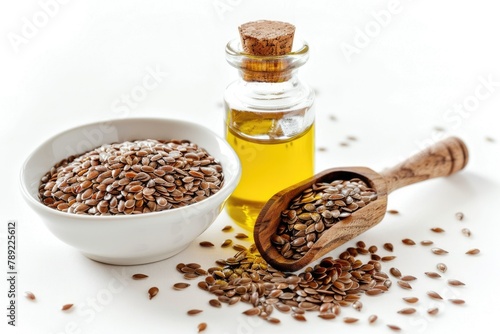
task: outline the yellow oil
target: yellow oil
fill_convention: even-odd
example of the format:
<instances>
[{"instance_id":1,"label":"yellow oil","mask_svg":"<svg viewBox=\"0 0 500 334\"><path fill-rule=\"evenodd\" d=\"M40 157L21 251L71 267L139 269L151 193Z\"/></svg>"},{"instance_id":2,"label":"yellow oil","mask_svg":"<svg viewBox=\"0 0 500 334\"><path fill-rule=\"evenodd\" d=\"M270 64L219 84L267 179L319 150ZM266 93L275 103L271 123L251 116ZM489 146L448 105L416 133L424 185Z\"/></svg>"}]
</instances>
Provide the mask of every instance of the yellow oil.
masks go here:
<instances>
[{"instance_id":1,"label":"yellow oil","mask_svg":"<svg viewBox=\"0 0 500 334\"><path fill-rule=\"evenodd\" d=\"M256 219L263 206L274 194L287 187L312 176L314 171L314 125L310 126L298 135L284 140L271 138L263 139L259 135L265 133L273 133L272 129L276 121L272 119L248 119L236 124L236 132L234 127L228 127L226 133L226 139L239 156L242 167L242 174L240 182L226 204L226 209L230 217L239 225L249 230L253 230Z\"/></svg>"}]
</instances>

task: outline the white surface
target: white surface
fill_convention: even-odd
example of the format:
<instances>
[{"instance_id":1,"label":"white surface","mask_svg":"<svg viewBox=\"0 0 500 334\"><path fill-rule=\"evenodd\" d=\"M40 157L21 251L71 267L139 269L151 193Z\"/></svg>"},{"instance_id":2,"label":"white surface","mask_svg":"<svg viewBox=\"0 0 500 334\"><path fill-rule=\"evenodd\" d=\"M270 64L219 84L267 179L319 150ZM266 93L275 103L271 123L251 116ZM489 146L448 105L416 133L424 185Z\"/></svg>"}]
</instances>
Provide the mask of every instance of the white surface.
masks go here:
<instances>
[{"instance_id":1,"label":"white surface","mask_svg":"<svg viewBox=\"0 0 500 334\"><path fill-rule=\"evenodd\" d=\"M18 297L18 327L11 328L2 314L1 328L11 333L195 333L198 322L208 322L207 333L277 333L335 331L366 333L388 333L387 323L399 324L406 333L457 333L478 332L497 323L499 294L495 285L498 259L500 167L500 57L498 7L493 1L287 1L210 0L206 1L70 1L48 10L52 16L43 15L41 4L50 0L1 3L0 106L2 117L0 132L3 145L1 208L1 263L6 263L6 223L10 218L18 221L19 292L34 291L37 302ZM317 148L317 168L362 165L381 171L447 134L463 137L470 150L470 163L463 172L447 179L432 180L391 193L388 206L402 212L397 216L389 216L359 239L381 247L384 242L393 242L398 259L383 265L386 271L393 266L418 278L411 293L396 286L381 297L363 297L364 310L343 309L342 316L359 316L360 322L350 326L337 319L328 323L309 313L307 323L300 323L283 314L276 314L283 321L277 327L240 314L247 306L242 304L215 310L206 303L212 296L193 285L185 291L174 291L171 286L183 278L174 270L178 262L199 262L208 268L216 259L231 256L232 251L200 248L196 242L207 239L219 245L228 236L219 230L231 221L225 214L185 251L171 259L146 266L116 267L94 263L53 237L22 199L17 185L21 163L38 143L61 130L83 123L118 117L161 116L197 121L223 134L221 98L225 86L237 75L224 60L224 44L237 35L237 24L260 18L284 20L296 24L297 32L311 44L311 57L299 75L317 90ZM428 238L451 253L440 258L422 246L404 247L399 240L408 237L418 241ZM403 316L395 312L404 306L401 296L419 296L418 314ZM467 300L463 307L430 300L424 293L431 289L449 298L456 296ZM424 271L435 271L435 263L443 261L450 269L440 281L424 277ZM447 278L456 278L468 284L460 289L446 286ZM161 291L152 301L147 299L147 289L155 284ZM428 317L425 310L437 303L442 311L435 317ZM151 276L145 281L132 281L129 277L138 271ZM7 304L7 280L1 282L2 306ZM186 310L199 307L206 311L195 317L187 317ZM379 314L379 323L369 327L366 320L371 313ZM476 246L482 253L474 257L464 255L465 251ZM432 233L428 228L438 226L447 230L442 236ZM75 303L73 312L60 312L62 304ZM472 238L466 238L459 232L464 226L472 230ZM466 218L460 223L453 218L456 211L464 212ZM23 38L17 50L8 39ZM356 52L347 58L341 50L349 47ZM30 31L27 21L44 26ZM370 37L361 38L359 31L368 29ZM357 141L349 141L346 136L355 136ZM348 147L338 145L346 140Z\"/></svg>"}]
</instances>

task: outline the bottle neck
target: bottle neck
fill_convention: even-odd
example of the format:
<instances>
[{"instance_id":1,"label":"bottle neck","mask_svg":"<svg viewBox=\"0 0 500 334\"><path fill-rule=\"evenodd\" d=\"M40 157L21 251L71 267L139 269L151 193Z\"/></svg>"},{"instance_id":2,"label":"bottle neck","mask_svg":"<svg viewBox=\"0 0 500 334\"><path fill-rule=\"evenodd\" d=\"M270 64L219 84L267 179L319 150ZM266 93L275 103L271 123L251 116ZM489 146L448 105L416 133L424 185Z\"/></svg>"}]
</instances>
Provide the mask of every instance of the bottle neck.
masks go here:
<instances>
[{"instance_id":1,"label":"bottle neck","mask_svg":"<svg viewBox=\"0 0 500 334\"><path fill-rule=\"evenodd\" d=\"M309 57L309 48L306 42L302 41L295 42L295 49L291 52L287 54L279 56L258 56L247 54L242 51L241 44L238 40L232 40L226 46L226 59L230 65L239 70L241 78L245 81L250 82L262 82L275 83L284 82L292 79L297 69L306 63Z\"/></svg>"},{"instance_id":2,"label":"bottle neck","mask_svg":"<svg viewBox=\"0 0 500 334\"><path fill-rule=\"evenodd\" d=\"M285 58L281 59L259 59L247 58L242 60L239 68L240 70L240 75L243 80L249 82L259 82L278 83L291 80L293 75L297 72L290 64L289 60Z\"/></svg>"},{"instance_id":3,"label":"bottle neck","mask_svg":"<svg viewBox=\"0 0 500 334\"><path fill-rule=\"evenodd\" d=\"M239 41L233 40L226 45L226 59L230 65L238 70L240 78L228 86L225 93L225 98L231 107L239 110L258 111L285 111L301 109L310 107L314 98L314 93L308 86L301 83L298 77L298 69L308 61L308 46L305 42L296 44L297 49L285 55L279 56L256 56L243 53Z\"/></svg>"},{"instance_id":4,"label":"bottle neck","mask_svg":"<svg viewBox=\"0 0 500 334\"><path fill-rule=\"evenodd\" d=\"M299 79L296 70L290 72L290 78L285 81L277 81L273 82L261 81L246 81L243 77L228 86L225 93L225 99L229 102L232 107L240 110L257 111L286 111L304 108L308 108L314 98L314 93L309 86L303 84Z\"/></svg>"}]
</instances>

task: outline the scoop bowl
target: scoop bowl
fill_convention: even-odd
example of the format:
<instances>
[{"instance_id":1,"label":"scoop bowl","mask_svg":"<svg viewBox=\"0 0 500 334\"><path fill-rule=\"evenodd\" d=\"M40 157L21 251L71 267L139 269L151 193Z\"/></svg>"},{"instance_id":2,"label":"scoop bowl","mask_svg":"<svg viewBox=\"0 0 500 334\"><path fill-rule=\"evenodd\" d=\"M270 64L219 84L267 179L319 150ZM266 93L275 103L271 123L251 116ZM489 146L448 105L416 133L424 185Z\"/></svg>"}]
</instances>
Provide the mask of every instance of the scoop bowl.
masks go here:
<instances>
[{"instance_id":1,"label":"scoop bowl","mask_svg":"<svg viewBox=\"0 0 500 334\"><path fill-rule=\"evenodd\" d=\"M386 213L388 194L399 188L433 178L451 175L463 169L468 161L468 150L462 140L456 137L451 137L436 143L392 168L379 173L365 167L347 167L328 169L310 178L277 193L268 201L258 216L254 229L254 238L256 246L263 258L274 268L284 271L296 271L300 269L376 225L382 220ZM340 220L331 227L324 231L304 255L298 259L284 257L271 242L272 237L276 232L281 219L281 212L288 208L290 202L297 196L314 184L320 182L331 182L335 180L347 180L358 177L376 191L377 195L376 199L353 213L348 217Z\"/></svg>"}]
</instances>

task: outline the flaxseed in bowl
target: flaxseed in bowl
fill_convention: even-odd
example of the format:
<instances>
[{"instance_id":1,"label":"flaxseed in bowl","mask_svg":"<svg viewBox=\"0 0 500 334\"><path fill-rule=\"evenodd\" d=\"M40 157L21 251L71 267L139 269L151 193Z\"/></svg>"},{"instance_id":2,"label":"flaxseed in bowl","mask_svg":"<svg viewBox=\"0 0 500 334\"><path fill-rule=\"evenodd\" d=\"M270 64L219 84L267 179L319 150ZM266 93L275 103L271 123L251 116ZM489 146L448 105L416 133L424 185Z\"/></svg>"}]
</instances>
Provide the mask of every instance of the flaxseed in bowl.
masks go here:
<instances>
[{"instance_id":1,"label":"flaxseed in bowl","mask_svg":"<svg viewBox=\"0 0 500 334\"><path fill-rule=\"evenodd\" d=\"M158 118L131 118L88 124L65 131L43 142L26 160L21 170L21 188L26 202L41 218L51 232L62 241L78 249L89 258L106 263L125 265L148 263L171 257L184 249L214 222L239 180L241 171L240 163L235 153L225 141L210 130L197 124L184 121Z\"/></svg>"}]
</instances>

